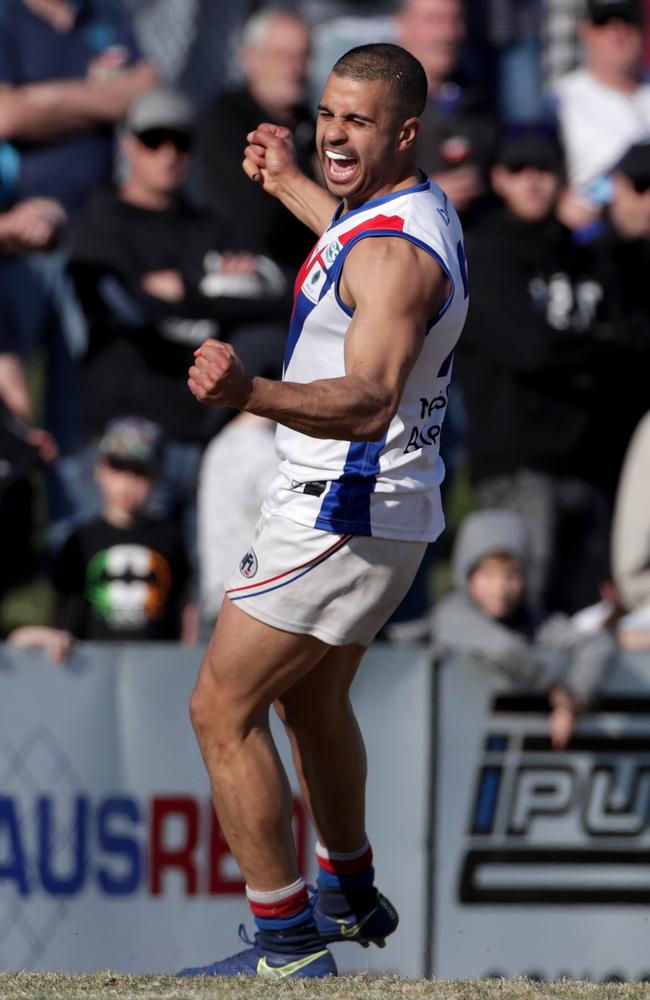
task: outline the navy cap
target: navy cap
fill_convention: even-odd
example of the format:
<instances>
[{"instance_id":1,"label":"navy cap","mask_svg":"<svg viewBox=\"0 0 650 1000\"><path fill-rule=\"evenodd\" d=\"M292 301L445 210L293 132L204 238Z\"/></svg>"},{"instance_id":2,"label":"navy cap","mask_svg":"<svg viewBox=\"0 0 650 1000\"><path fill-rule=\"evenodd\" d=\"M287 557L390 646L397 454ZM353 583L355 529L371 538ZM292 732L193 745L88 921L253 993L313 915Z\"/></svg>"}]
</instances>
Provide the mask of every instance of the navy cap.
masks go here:
<instances>
[{"instance_id":1,"label":"navy cap","mask_svg":"<svg viewBox=\"0 0 650 1000\"><path fill-rule=\"evenodd\" d=\"M587 0L587 19L596 24L602 24L613 18L617 18L640 25L644 22L643 11L639 0Z\"/></svg>"},{"instance_id":2,"label":"navy cap","mask_svg":"<svg viewBox=\"0 0 650 1000\"><path fill-rule=\"evenodd\" d=\"M531 132L504 140L495 161L510 170L515 171L529 166L559 174L563 173L563 161L561 149L556 140L548 135L538 132Z\"/></svg>"}]
</instances>

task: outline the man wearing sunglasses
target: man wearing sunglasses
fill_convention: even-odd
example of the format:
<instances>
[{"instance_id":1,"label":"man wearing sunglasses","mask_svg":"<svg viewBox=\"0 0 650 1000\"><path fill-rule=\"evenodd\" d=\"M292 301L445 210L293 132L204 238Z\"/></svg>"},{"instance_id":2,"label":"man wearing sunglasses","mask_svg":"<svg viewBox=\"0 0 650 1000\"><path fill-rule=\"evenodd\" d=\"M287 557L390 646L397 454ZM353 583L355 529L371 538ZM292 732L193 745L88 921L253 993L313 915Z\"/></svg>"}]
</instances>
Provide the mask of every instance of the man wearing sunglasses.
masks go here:
<instances>
[{"instance_id":1,"label":"man wearing sunglasses","mask_svg":"<svg viewBox=\"0 0 650 1000\"><path fill-rule=\"evenodd\" d=\"M585 51L585 65L567 76L557 85L558 113L566 154L572 199L565 203L565 218L575 228L587 221L612 199L610 173L627 148L650 133L650 85L642 82L643 14L640 0L588 0L586 17L581 26L581 36Z\"/></svg>"},{"instance_id":2,"label":"man wearing sunglasses","mask_svg":"<svg viewBox=\"0 0 650 1000\"><path fill-rule=\"evenodd\" d=\"M121 139L125 178L119 188L98 193L81 216L74 235L71 269L89 327L89 344L82 371L83 422L89 457L104 424L120 415L133 414L153 421L165 429L161 479L149 513L178 518L185 528L188 551L196 556L196 499L199 465L205 444L227 418L223 413L200 406L186 390L186 371L193 358L193 350L207 336L236 341L251 363L265 351L282 358L284 339L281 321L287 310L289 284L277 267L249 246L234 245L232 233L219 217L190 205L182 192L190 167L195 112L184 94L162 86L139 98L129 109ZM89 476L85 511L92 515L99 499Z\"/></svg>"}]
</instances>

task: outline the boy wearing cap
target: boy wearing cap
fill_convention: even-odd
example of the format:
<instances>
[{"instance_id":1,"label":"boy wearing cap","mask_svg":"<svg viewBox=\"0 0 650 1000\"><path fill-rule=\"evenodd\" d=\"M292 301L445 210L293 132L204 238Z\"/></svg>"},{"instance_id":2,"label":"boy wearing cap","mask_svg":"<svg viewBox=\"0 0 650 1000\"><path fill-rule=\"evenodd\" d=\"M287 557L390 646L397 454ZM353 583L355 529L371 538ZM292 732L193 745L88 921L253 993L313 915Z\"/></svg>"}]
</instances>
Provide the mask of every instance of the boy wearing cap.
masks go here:
<instances>
[{"instance_id":1,"label":"boy wearing cap","mask_svg":"<svg viewBox=\"0 0 650 1000\"><path fill-rule=\"evenodd\" d=\"M78 528L68 539L54 567L53 580L58 596L58 625L80 639L99 640L178 640L191 642L196 640L196 615L187 597L190 572L180 533L176 525L152 520L143 516L142 512L153 490L158 469L160 446L160 429L151 422L133 417L111 421L101 441L96 468L96 478L102 495L103 509L100 517Z\"/></svg>"},{"instance_id":2,"label":"boy wearing cap","mask_svg":"<svg viewBox=\"0 0 650 1000\"><path fill-rule=\"evenodd\" d=\"M552 746L560 750L568 743L579 713L590 701L615 648L613 636L601 629L588 630L577 621L558 614L546 618L531 611L528 601L529 540L523 519L511 511L484 510L471 513L462 523L454 546L453 561L455 589L437 604L433 617L433 634L438 651L462 651L521 688L546 694L549 702L549 734Z\"/></svg>"}]
</instances>

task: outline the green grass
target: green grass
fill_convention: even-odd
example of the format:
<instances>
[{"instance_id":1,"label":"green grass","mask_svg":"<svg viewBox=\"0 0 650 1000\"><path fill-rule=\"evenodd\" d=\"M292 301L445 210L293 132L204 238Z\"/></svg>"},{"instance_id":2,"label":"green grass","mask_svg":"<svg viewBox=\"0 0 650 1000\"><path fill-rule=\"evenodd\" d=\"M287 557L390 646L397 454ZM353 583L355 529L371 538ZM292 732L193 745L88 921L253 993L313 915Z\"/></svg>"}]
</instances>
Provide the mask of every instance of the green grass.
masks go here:
<instances>
[{"instance_id":1,"label":"green grass","mask_svg":"<svg viewBox=\"0 0 650 1000\"><path fill-rule=\"evenodd\" d=\"M565 980L552 983L537 983L526 979L462 981L410 980L394 977L353 976L322 980L258 981L247 979L175 979L170 977L128 976L105 972L93 975L72 976L55 973L0 974L0 999L5 1000L87 1000L121 998L180 1000L218 998L222 1000L337 1000L466 1000L599 1000L650 1000L650 984L595 984Z\"/></svg>"}]
</instances>

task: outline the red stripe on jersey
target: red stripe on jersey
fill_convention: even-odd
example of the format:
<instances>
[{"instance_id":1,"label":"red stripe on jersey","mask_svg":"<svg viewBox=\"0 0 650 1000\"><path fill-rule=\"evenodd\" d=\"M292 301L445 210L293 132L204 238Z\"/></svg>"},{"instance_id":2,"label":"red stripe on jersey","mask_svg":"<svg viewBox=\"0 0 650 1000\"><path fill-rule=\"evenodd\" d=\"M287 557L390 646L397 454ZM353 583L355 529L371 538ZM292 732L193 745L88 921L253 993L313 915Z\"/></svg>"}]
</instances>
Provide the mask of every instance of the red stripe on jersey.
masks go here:
<instances>
[{"instance_id":1,"label":"red stripe on jersey","mask_svg":"<svg viewBox=\"0 0 650 1000\"><path fill-rule=\"evenodd\" d=\"M404 225L404 218L397 216L378 215L369 219L335 238L344 245L360 233L365 231L386 230L403 231ZM321 258L326 246L319 251L320 240L314 247L303 263L298 273L294 286L294 309L304 281L310 269L317 259ZM320 265L324 267L322 259Z\"/></svg>"},{"instance_id":2,"label":"red stripe on jersey","mask_svg":"<svg viewBox=\"0 0 650 1000\"><path fill-rule=\"evenodd\" d=\"M361 223L355 227L338 236L338 240L344 245L346 244L359 234L366 231L381 230L386 230L403 231L405 220L399 216L393 216L377 215Z\"/></svg>"}]
</instances>

